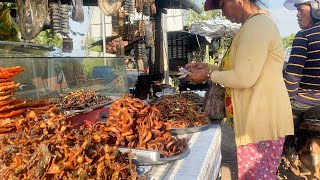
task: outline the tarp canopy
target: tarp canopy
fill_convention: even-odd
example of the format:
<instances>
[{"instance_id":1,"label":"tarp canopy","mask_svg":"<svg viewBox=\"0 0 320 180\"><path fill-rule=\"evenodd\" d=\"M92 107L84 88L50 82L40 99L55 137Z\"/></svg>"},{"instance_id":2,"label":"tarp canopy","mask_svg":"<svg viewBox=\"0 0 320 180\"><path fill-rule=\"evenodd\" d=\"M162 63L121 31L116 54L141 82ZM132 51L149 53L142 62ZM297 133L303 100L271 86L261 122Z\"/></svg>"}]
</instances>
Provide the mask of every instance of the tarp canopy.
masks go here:
<instances>
[{"instance_id":1,"label":"tarp canopy","mask_svg":"<svg viewBox=\"0 0 320 180\"><path fill-rule=\"evenodd\" d=\"M192 34L200 35L206 37L206 38L210 43L212 39L215 39L226 36L231 36L233 37L240 28L241 25L240 24L232 23L228 20L224 20L216 19L214 20L210 20L199 22L194 23L190 26L189 31Z\"/></svg>"}]
</instances>

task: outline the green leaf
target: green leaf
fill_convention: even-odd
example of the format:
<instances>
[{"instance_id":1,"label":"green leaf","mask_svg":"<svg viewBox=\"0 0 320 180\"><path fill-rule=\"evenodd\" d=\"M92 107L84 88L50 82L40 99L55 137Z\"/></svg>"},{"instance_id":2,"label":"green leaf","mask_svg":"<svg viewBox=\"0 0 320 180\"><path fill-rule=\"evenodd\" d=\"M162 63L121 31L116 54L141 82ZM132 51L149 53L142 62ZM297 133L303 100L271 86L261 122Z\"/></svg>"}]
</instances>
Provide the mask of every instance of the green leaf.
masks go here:
<instances>
[{"instance_id":1,"label":"green leaf","mask_svg":"<svg viewBox=\"0 0 320 180\"><path fill-rule=\"evenodd\" d=\"M282 42L285 49L286 48L292 46L293 40L295 36L295 33L293 33L288 36L282 38Z\"/></svg>"}]
</instances>

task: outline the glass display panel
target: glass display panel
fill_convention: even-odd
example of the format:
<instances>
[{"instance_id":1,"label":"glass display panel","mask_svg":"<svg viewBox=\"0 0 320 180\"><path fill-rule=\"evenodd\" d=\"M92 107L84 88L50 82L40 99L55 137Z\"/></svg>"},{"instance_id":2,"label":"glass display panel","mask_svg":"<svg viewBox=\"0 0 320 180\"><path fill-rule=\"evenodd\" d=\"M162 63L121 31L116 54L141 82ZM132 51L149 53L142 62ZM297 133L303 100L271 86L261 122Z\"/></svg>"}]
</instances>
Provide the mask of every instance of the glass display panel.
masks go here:
<instances>
[{"instance_id":1,"label":"glass display panel","mask_svg":"<svg viewBox=\"0 0 320 180\"><path fill-rule=\"evenodd\" d=\"M127 74L125 66L124 59L120 57L74 57L34 57L30 58L26 57L2 57L0 60L0 67L23 66L26 70L15 77L15 82L20 84L19 88L16 92L16 96L29 99L50 98L55 97L62 93L81 89L86 90L92 90L111 97L119 97L128 92L129 92Z\"/></svg>"}]
</instances>

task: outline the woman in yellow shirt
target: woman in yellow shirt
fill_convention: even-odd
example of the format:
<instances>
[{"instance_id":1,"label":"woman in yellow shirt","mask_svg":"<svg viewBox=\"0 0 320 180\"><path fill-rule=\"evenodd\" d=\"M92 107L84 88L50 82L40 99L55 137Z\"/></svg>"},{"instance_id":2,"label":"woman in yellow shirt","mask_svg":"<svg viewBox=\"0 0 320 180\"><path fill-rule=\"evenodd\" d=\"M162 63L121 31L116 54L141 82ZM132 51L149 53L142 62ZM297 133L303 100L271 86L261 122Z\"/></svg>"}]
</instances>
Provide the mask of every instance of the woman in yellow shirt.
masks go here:
<instances>
[{"instance_id":1,"label":"woman in yellow shirt","mask_svg":"<svg viewBox=\"0 0 320 180\"><path fill-rule=\"evenodd\" d=\"M223 59L222 66L222 71L212 71L208 65L199 63L187 64L186 68L193 73L186 77L197 83L209 80L222 85L226 87L226 112L227 117L234 128L237 148L238 170L238 179L277 179L276 171L279 165L285 136L293 134L293 117L289 97L283 80L282 71L284 61L282 44L280 34L277 27L266 11L262 11L257 4L259 0L206 0L205 6L205 10L222 9L223 13L230 21L243 24L235 36L229 50Z\"/></svg>"}]
</instances>

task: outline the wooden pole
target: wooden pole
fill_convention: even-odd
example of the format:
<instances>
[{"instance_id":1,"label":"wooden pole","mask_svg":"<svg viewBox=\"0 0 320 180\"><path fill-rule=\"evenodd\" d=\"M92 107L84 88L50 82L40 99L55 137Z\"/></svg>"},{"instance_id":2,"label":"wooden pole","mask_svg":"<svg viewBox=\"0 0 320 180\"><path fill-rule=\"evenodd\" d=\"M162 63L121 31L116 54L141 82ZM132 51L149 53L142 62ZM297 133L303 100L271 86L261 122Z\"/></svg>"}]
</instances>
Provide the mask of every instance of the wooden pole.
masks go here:
<instances>
[{"instance_id":1,"label":"wooden pole","mask_svg":"<svg viewBox=\"0 0 320 180\"><path fill-rule=\"evenodd\" d=\"M161 10L157 10L155 17L155 50L155 58L153 70L154 74L162 73L163 71L162 72L160 68L161 56L161 47L162 37L161 39L162 30L161 26L162 26L161 22L162 16L161 17L162 13Z\"/></svg>"},{"instance_id":2,"label":"wooden pole","mask_svg":"<svg viewBox=\"0 0 320 180\"><path fill-rule=\"evenodd\" d=\"M162 69L164 74L164 78L165 84L169 84L169 67L168 50L168 45L167 28L167 13L166 11L162 13L162 22L161 20L162 28L162 41L161 48L162 54L161 52L162 58L161 56L161 61L160 65L162 66L161 69Z\"/></svg>"}]
</instances>

